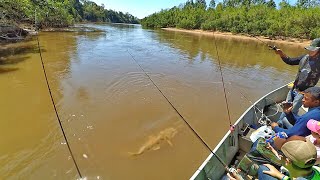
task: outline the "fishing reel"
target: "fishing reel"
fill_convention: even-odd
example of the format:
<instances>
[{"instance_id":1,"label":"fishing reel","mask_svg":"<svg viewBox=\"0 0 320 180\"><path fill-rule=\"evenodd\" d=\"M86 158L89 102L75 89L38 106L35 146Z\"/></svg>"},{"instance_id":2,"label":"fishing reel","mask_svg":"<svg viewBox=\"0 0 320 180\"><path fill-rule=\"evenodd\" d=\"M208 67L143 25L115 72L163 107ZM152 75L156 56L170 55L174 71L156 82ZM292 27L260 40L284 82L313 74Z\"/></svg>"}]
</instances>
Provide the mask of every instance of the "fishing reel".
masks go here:
<instances>
[{"instance_id":1,"label":"fishing reel","mask_svg":"<svg viewBox=\"0 0 320 180\"><path fill-rule=\"evenodd\" d=\"M275 45L271 46L273 45L269 45L267 46L271 49L269 50L275 50L276 51L278 49Z\"/></svg>"},{"instance_id":2,"label":"fishing reel","mask_svg":"<svg viewBox=\"0 0 320 180\"><path fill-rule=\"evenodd\" d=\"M266 125L269 126L270 126L272 121L265 115L263 113L262 116L259 118L258 123L262 126Z\"/></svg>"},{"instance_id":3,"label":"fishing reel","mask_svg":"<svg viewBox=\"0 0 320 180\"><path fill-rule=\"evenodd\" d=\"M240 180L245 180L243 178L235 167L232 167L228 169L228 171L232 177L233 177Z\"/></svg>"}]
</instances>

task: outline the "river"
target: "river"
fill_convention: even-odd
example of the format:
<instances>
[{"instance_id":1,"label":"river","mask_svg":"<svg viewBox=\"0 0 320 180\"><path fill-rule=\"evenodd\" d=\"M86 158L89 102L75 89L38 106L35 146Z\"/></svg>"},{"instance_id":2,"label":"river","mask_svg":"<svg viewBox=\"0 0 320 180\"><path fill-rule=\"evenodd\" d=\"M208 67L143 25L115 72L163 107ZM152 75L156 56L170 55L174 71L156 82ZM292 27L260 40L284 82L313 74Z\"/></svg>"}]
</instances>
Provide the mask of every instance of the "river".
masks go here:
<instances>
[{"instance_id":1,"label":"river","mask_svg":"<svg viewBox=\"0 0 320 180\"><path fill-rule=\"evenodd\" d=\"M39 39L43 60L49 83L60 120L76 162L83 177L90 179L110 179L114 180L133 179L173 180L190 178L210 152L206 148L198 139L152 83L152 80L190 125L201 137L213 149L229 129L229 121L219 68L220 61L227 94L227 99L232 124L251 105L248 99L253 102L265 94L293 80L298 67L286 65L273 51L258 41L246 41L167 31L142 29L140 25L114 24L101 24L97 25L86 25L102 30L102 32L40 32ZM77 179L79 176L65 141L52 105L41 64L36 38L27 41L3 46L0 52L0 112L1 116L0 127L0 179ZM302 48L283 45L279 47L290 56L295 56L305 52Z\"/></svg>"}]
</instances>

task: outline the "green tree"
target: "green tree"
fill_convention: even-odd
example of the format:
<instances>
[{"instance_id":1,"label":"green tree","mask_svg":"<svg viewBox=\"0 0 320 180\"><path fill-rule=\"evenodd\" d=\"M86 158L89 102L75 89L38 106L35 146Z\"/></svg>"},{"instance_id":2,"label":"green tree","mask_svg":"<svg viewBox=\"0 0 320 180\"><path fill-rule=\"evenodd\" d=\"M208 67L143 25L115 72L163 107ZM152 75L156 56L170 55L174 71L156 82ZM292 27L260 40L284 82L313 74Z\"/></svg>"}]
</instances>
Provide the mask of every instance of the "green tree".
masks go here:
<instances>
[{"instance_id":1,"label":"green tree","mask_svg":"<svg viewBox=\"0 0 320 180\"><path fill-rule=\"evenodd\" d=\"M270 0L266 3L268 7L272 8L276 8L276 2L275 4L274 0Z\"/></svg>"},{"instance_id":2,"label":"green tree","mask_svg":"<svg viewBox=\"0 0 320 180\"><path fill-rule=\"evenodd\" d=\"M209 7L210 8L214 9L216 5L216 4L215 0L210 0Z\"/></svg>"},{"instance_id":3,"label":"green tree","mask_svg":"<svg viewBox=\"0 0 320 180\"><path fill-rule=\"evenodd\" d=\"M175 27L187 29L199 29L238 33L267 36L271 38L279 38L284 39L289 37L310 39L316 37L320 37L320 6L311 5L307 8L303 8L296 6L291 6L288 2L284 0L279 4L280 8L278 10L273 0L266 1L262 0L225 0L222 3L218 3L214 10L213 8L204 9L197 6L199 2L187 1L185 4L178 7L152 14L141 21L142 27L151 27L155 28L162 27Z\"/></svg>"},{"instance_id":4,"label":"green tree","mask_svg":"<svg viewBox=\"0 0 320 180\"><path fill-rule=\"evenodd\" d=\"M206 1L204 0L196 0L196 4L195 2L196 6L197 6L201 8L206 8L207 6Z\"/></svg>"},{"instance_id":5,"label":"green tree","mask_svg":"<svg viewBox=\"0 0 320 180\"><path fill-rule=\"evenodd\" d=\"M286 8L290 7L290 5L288 1L287 0L283 0L279 3L279 7L282 8Z\"/></svg>"}]
</instances>

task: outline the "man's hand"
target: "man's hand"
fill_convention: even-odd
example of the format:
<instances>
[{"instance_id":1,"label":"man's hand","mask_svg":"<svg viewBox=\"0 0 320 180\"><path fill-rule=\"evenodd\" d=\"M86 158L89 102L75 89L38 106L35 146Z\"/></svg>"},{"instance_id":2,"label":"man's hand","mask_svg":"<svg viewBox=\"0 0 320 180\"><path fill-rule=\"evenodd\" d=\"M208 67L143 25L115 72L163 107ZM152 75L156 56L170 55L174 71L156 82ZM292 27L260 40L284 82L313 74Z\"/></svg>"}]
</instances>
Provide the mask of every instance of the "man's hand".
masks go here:
<instances>
[{"instance_id":1,"label":"man's hand","mask_svg":"<svg viewBox=\"0 0 320 180\"><path fill-rule=\"evenodd\" d=\"M227 177L228 176L230 180L244 180L243 177L238 173L242 170L238 169L237 170L230 173L227 173Z\"/></svg>"},{"instance_id":2,"label":"man's hand","mask_svg":"<svg viewBox=\"0 0 320 180\"><path fill-rule=\"evenodd\" d=\"M286 55L285 55L281 49L276 49L275 52L276 54L281 55L279 56L285 58L288 56Z\"/></svg>"},{"instance_id":3,"label":"man's hand","mask_svg":"<svg viewBox=\"0 0 320 180\"><path fill-rule=\"evenodd\" d=\"M281 106L284 113L289 114L291 112L293 107L293 103L291 102L289 102L283 101L280 106Z\"/></svg>"},{"instance_id":4,"label":"man's hand","mask_svg":"<svg viewBox=\"0 0 320 180\"><path fill-rule=\"evenodd\" d=\"M267 143L266 148L273 152L274 155L280 160L281 160L282 156L278 154L278 152L272 147L270 143Z\"/></svg>"},{"instance_id":5,"label":"man's hand","mask_svg":"<svg viewBox=\"0 0 320 180\"><path fill-rule=\"evenodd\" d=\"M264 173L279 179L283 179L282 178L284 175L279 172L275 167L269 164L264 164L264 167L265 165L268 169L269 167L269 171L263 171L263 173Z\"/></svg>"},{"instance_id":6,"label":"man's hand","mask_svg":"<svg viewBox=\"0 0 320 180\"><path fill-rule=\"evenodd\" d=\"M275 53L280 55L283 54L282 50L281 49L277 49L276 48Z\"/></svg>"},{"instance_id":7,"label":"man's hand","mask_svg":"<svg viewBox=\"0 0 320 180\"><path fill-rule=\"evenodd\" d=\"M293 107L294 106L289 106L291 107L283 108L283 113L284 111L287 115L288 114L292 111Z\"/></svg>"},{"instance_id":8,"label":"man's hand","mask_svg":"<svg viewBox=\"0 0 320 180\"><path fill-rule=\"evenodd\" d=\"M277 126L279 126L278 123L274 122L272 122L271 125L272 129Z\"/></svg>"}]
</instances>

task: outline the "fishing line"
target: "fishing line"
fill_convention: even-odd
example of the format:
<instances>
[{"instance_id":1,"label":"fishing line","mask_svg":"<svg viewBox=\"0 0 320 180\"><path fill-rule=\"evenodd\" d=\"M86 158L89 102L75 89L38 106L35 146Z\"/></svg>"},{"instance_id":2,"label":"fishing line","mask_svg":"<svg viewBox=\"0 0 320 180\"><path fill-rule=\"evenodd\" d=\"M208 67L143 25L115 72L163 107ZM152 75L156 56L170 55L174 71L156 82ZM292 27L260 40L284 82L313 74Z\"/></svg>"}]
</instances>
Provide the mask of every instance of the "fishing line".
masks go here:
<instances>
[{"instance_id":1,"label":"fishing line","mask_svg":"<svg viewBox=\"0 0 320 180\"><path fill-rule=\"evenodd\" d=\"M224 95L226 106L228 117L229 122L230 126L230 127L231 132L234 128L234 127L231 122L231 120L229 108L227 97L226 91L225 84L222 71L221 64L218 51L216 41L214 34L213 32L213 37L216 51L217 55L218 63L220 74L221 79L223 87Z\"/></svg>"},{"instance_id":2,"label":"fishing line","mask_svg":"<svg viewBox=\"0 0 320 180\"><path fill-rule=\"evenodd\" d=\"M74 164L75 164L75 166L80 178L82 178L82 174L81 173L78 165L76 161L72 151L68 140L65 132L63 128L62 123L58 114L57 110L53 97L51 89L48 81L47 74L45 68L41 51L40 45L38 31L37 34L37 44L40 56L41 63L47 86L48 90L51 100L56 116L61 130L67 146L71 156Z\"/></svg>"},{"instance_id":3,"label":"fishing line","mask_svg":"<svg viewBox=\"0 0 320 180\"><path fill-rule=\"evenodd\" d=\"M213 152L213 151L209 146L200 136L196 131L196 130L192 128L192 127L188 122L174 106L164 94L156 84L151 78L148 74L142 67L130 52L127 49L128 55L129 53L131 57L134 61L140 68L149 79L162 95L175 111L180 117L187 125L197 137L205 146L218 160L224 167L229 173L230 171L230 169L229 168L217 154Z\"/></svg>"},{"instance_id":4,"label":"fishing line","mask_svg":"<svg viewBox=\"0 0 320 180\"><path fill-rule=\"evenodd\" d=\"M228 112L228 117L230 125L230 130L232 131L234 129L234 125L232 125L231 120L229 107L227 98L225 84L222 71L221 62L219 56L218 47L217 49L216 39L214 34L213 32L213 36L216 52L217 54L217 58L220 72L221 79L223 87L225 100L226 104L227 114ZM246 97L243 93L239 91L239 93L255 107L262 115L264 114L263 111L262 111L247 98ZM258 38L254 36L248 35L255 38L265 44L269 47L274 50L277 50L277 48L276 46L272 46L263 41Z\"/></svg>"},{"instance_id":5,"label":"fishing line","mask_svg":"<svg viewBox=\"0 0 320 180\"><path fill-rule=\"evenodd\" d=\"M253 35L249 35L249 36L254 38L268 46L269 48L273 50L277 50L277 47L276 46L272 46L269 44L265 42Z\"/></svg>"},{"instance_id":6,"label":"fishing line","mask_svg":"<svg viewBox=\"0 0 320 180\"><path fill-rule=\"evenodd\" d=\"M256 109L261 113L261 117L259 119L257 115L256 116L257 120L260 120L264 118L265 117L269 119L269 117L276 116L274 115L278 114L279 110L279 106L277 102L276 102L272 99L271 99L277 107L277 109L275 113L270 115L265 115L263 111L263 108L262 110L258 107L257 106L257 105L248 99L241 91L237 89L238 93L240 93L242 97L243 97ZM267 98L265 99L269 99L271 98ZM256 115L256 112L254 109L255 113ZM265 124L267 124L266 122Z\"/></svg>"}]
</instances>

